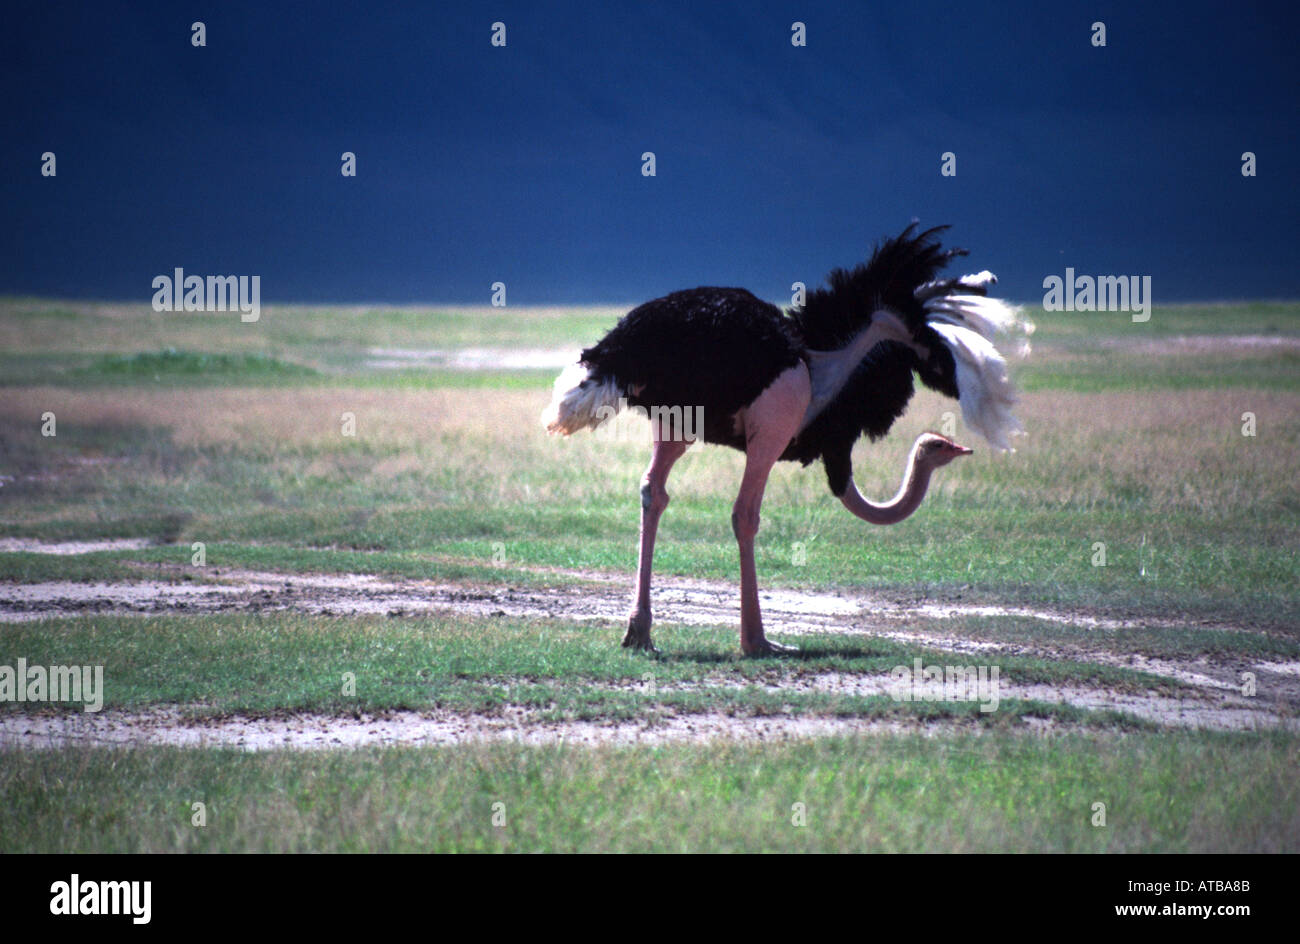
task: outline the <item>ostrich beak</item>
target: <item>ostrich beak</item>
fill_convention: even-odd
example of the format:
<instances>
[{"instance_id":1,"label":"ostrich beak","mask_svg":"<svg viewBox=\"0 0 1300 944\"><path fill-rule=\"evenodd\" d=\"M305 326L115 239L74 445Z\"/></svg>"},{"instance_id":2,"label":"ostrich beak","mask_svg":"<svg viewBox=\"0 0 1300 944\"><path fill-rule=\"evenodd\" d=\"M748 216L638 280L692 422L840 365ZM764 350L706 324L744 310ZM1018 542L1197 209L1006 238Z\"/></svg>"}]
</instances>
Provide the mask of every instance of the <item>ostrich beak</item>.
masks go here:
<instances>
[{"instance_id":1,"label":"ostrich beak","mask_svg":"<svg viewBox=\"0 0 1300 944\"><path fill-rule=\"evenodd\" d=\"M965 456L973 454L973 450L969 448L954 443L953 445L957 451L957 456Z\"/></svg>"}]
</instances>

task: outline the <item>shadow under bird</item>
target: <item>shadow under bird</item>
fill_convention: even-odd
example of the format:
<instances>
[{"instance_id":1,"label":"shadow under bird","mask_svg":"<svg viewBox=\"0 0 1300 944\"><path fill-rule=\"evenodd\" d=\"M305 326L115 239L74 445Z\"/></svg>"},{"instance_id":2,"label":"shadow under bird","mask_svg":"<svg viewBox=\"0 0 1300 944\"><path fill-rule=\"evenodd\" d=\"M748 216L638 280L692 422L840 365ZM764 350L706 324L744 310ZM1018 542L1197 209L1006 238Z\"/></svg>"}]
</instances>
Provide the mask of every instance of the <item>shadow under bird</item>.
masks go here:
<instances>
[{"instance_id":1,"label":"shadow under bird","mask_svg":"<svg viewBox=\"0 0 1300 944\"><path fill-rule=\"evenodd\" d=\"M912 446L901 487L893 499L880 505L863 497L852 479L851 450L861 435L880 440L904 411L914 391L913 373L927 386L959 401L966 425L1002 451L1021 428L1010 411L1016 400L1004 359L991 341L999 333L1033 331L1011 306L986 296L996 278L989 272L943 279L937 274L966 249L943 249L936 236L948 227L916 232L916 224L878 245L865 265L831 271L828 288L809 292L803 305L784 312L743 289L702 287L674 293L636 307L560 376L542 420L550 432L566 435L599 425L624 406L638 407L651 417L652 457L642 482L639 566L633 607L623 646L652 651L650 587L656 528L669 500L665 484L672 467L696 438L742 450L747 460L731 520L739 549L741 585L741 649L749 655L793 651L765 638L753 555L761 502L770 471L776 460L823 461L830 489L853 514L872 524L896 524L919 507L934 470L972 451L937 433L923 433ZM684 417L702 414L702 429L686 430Z\"/></svg>"}]
</instances>

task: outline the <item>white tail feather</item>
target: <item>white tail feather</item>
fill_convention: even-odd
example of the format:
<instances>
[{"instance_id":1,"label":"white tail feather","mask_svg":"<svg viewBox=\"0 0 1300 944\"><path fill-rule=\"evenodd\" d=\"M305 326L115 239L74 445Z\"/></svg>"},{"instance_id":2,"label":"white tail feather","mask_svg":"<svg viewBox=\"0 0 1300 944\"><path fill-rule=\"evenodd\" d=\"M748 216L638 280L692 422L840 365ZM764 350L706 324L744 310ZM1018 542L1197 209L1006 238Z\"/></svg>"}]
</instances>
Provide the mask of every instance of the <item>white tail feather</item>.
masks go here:
<instances>
[{"instance_id":1,"label":"white tail feather","mask_svg":"<svg viewBox=\"0 0 1300 944\"><path fill-rule=\"evenodd\" d=\"M1010 411L1018 399L1008 376L1005 360L987 338L966 326L933 320L930 325L943 338L953 355L956 368L956 381L963 417L967 425L982 436L997 449L1012 451L1010 436L1023 431L1020 424Z\"/></svg>"},{"instance_id":2,"label":"white tail feather","mask_svg":"<svg viewBox=\"0 0 1300 944\"><path fill-rule=\"evenodd\" d=\"M962 276L958 281L958 283L968 288L977 289L985 289L992 284L996 284L997 280L996 276L991 272L987 270L982 270L981 272Z\"/></svg>"},{"instance_id":3,"label":"white tail feather","mask_svg":"<svg viewBox=\"0 0 1300 944\"><path fill-rule=\"evenodd\" d=\"M1029 353L1028 336L1034 332L1034 325L1022 317L1019 309L1000 300L976 295L950 295L933 300L927 307L927 321L961 326L971 329L990 341L999 333L1009 333L1014 331L1023 335L1019 340L1017 353L1022 356Z\"/></svg>"},{"instance_id":4,"label":"white tail feather","mask_svg":"<svg viewBox=\"0 0 1300 944\"><path fill-rule=\"evenodd\" d=\"M1030 349L1028 338L1035 326L1022 316L1019 309L1000 300L978 295L959 295L936 297L926 305L926 321L942 338L954 357L958 393L965 423L998 449L1011 450L1010 436L1022 432L1022 426L1010 411L1018 398L1008 376L1006 362L992 342L998 334L1014 335L1015 355L1026 356ZM960 283L972 288L982 288L997 281L991 272L983 272L962 277Z\"/></svg>"},{"instance_id":5,"label":"white tail feather","mask_svg":"<svg viewBox=\"0 0 1300 944\"><path fill-rule=\"evenodd\" d=\"M595 427L619 411L623 392L613 378L598 380L591 378L589 369L577 363L564 369L555 382L552 400L542 414L542 421L549 432L569 435L584 428Z\"/></svg>"}]
</instances>

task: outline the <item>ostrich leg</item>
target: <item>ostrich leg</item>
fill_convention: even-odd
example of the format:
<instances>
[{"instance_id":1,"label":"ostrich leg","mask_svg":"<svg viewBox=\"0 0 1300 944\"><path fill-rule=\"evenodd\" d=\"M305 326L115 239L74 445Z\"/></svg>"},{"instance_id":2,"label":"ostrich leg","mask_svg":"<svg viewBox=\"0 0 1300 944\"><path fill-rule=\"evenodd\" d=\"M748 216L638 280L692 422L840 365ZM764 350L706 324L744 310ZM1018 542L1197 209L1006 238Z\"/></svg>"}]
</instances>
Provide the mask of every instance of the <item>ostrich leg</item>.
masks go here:
<instances>
[{"instance_id":1,"label":"ostrich leg","mask_svg":"<svg viewBox=\"0 0 1300 944\"><path fill-rule=\"evenodd\" d=\"M743 419L746 441L746 465L739 494L733 509L732 522L739 549L741 584L741 647L744 654L754 655L798 651L794 648L767 641L763 630L754 557L754 543L760 520L759 511L770 470L799 429L811 396L811 385L807 369L801 365L785 371L745 409Z\"/></svg>"},{"instance_id":2,"label":"ostrich leg","mask_svg":"<svg viewBox=\"0 0 1300 944\"><path fill-rule=\"evenodd\" d=\"M666 485L666 480L673 465L689 447L690 442L661 439L656 427L651 461L641 485L641 514L639 560L634 609L629 619L628 630L622 643L623 647L653 651L657 651L651 641L652 618L650 600L650 587L654 544L659 520L669 501Z\"/></svg>"}]
</instances>

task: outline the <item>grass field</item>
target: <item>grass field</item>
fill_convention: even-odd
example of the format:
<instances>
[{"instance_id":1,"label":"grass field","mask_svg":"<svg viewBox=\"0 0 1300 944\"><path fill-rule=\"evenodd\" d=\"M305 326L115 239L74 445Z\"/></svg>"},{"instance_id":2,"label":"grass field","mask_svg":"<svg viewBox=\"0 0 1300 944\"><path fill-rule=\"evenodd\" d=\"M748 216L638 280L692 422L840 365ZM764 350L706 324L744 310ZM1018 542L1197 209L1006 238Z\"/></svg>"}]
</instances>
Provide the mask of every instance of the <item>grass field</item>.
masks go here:
<instances>
[{"instance_id":1,"label":"grass field","mask_svg":"<svg viewBox=\"0 0 1300 944\"><path fill-rule=\"evenodd\" d=\"M543 365L598 338L622 309L405 309L266 307L255 324L228 313L155 313L145 306L0 299L0 665L103 665L103 711L37 701L0 703L0 851L776 850L783 851L1300 851L1300 365L1300 303L1157 307L1143 325L1123 313L1035 313L1034 354L1015 366L1027 435L1013 455L995 455L961 427L956 403L922 390L886 442L857 446L854 474L868 497L892 495L914 434L948 425L977 454L943 469L919 513L897 527L869 529L830 497L821 466L778 465L767 490L757 552L769 636L801 647L792 658L747 660L738 655L736 554L729 518L744 456L715 446L693 447L675 469L656 556L656 658L618 648L631 589L646 431L550 440L537 422L557 369ZM894 668L924 665L996 667L1002 694L991 711L976 700L899 701L888 685Z\"/></svg>"}]
</instances>

